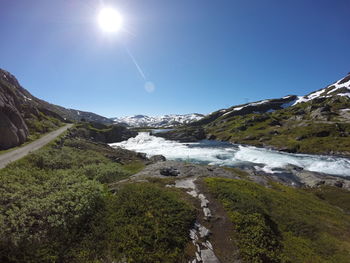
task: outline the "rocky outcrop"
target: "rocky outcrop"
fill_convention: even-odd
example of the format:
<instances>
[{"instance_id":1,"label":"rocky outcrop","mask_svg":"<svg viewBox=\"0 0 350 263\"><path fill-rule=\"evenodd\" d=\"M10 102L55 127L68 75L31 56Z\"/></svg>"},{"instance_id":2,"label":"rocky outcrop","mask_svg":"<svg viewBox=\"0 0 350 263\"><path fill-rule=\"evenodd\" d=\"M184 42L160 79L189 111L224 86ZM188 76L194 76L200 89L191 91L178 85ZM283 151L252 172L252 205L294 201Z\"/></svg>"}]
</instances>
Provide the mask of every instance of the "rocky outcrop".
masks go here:
<instances>
[{"instance_id":1,"label":"rocky outcrop","mask_svg":"<svg viewBox=\"0 0 350 263\"><path fill-rule=\"evenodd\" d=\"M158 133L152 134L155 136L164 138L169 140L173 140L181 142L195 142L201 140L206 139L206 134L203 128L199 127L188 127L186 128L173 130L165 132Z\"/></svg>"},{"instance_id":2,"label":"rocky outcrop","mask_svg":"<svg viewBox=\"0 0 350 263\"><path fill-rule=\"evenodd\" d=\"M181 173L175 168L173 167L168 167L160 169L160 174L164 176L177 176Z\"/></svg>"},{"instance_id":3,"label":"rocky outcrop","mask_svg":"<svg viewBox=\"0 0 350 263\"><path fill-rule=\"evenodd\" d=\"M18 110L10 104L5 104L2 97L0 95L0 135L1 133L0 140L0 149L7 149L22 144L26 139L29 133L28 128L24 121L24 120Z\"/></svg>"},{"instance_id":4,"label":"rocky outcrop","mask_svg":"<svg viewBox=\"0 0 350 263\"><path fill-rule=\"evenodd\" d=\"M0 150L11 148L19 145L26 141L28 136L32 130L46 132L49 127L58 127L57 123L64 120L60 115L52 111L44 105L40 103L40 100L31 95L27 90L22 87L14 76L8 72L0 69L0 146ZM46 125L42 125L44 121Z\"/></svg>"},{"instance_id":5,"label":"rocky outcrop","mask_svg":"<svg viewBox=\"0 0 350 263\"><path fill-rule=\"evenodd\" d=\"M112 125L111 127L105 130L97 131L92 131L92 136L94 140L103 142L107 143L111 143L124 141L129 139L129 138L137 136L137 132L129 130L125 127L120 125Z\"/></svg>"},{"instance_id":6,"label":"rocky outcrop","mask_svg":"<svg viewBox=\"0 0 350 263\"><path fill-rule=\"evenodd\" d=\"M124 141L130 138L137 136L137 132L128 129L122 125L113 125L109 126L99 123L82 123L78 128L73 130L74 135L82 138L92 140L98 142L108 143L112 143Z\"/></svg>"},{"instance_id":7,"label":"rocky outcrop","mask_svg":"<svg viewBox=\"0 0 350 263\"><path fill-rule=\"evenodd\" d=\"M166 161L166 157L165 157L162 155L155 155L153 156L152 156L149 158L151 163L163 162Z\"/></svg>"},{"instance_id":8,"label":"rocky outcrop","mask_svg":"<svg viewBox=\"0 0 350 263\"><path fill-rule=\"evenodd\" d=\"M7 72L0 70L0 136L0 150L11 148L23 143L26 139L29 134L29 130L21 113L21 109L25 106L26 99L25 95L20 90L16 90L14 87L19 85L16 79L12 75Z\"/></svg>"}]
</instances>

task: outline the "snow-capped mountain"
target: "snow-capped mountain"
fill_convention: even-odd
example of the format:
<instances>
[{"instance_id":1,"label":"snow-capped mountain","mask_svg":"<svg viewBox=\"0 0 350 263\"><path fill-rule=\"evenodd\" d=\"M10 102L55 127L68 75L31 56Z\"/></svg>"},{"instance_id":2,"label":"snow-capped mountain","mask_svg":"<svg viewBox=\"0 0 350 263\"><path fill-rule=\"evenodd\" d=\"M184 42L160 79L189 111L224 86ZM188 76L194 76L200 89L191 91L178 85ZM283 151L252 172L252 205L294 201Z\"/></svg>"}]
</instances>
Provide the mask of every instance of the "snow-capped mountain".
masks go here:
<instances>
[{"instance_id":1,"label":"snow-capped mountain","mask_svg":"<svg viewBox=\"0 0 350 263\"><path fill-rule=\"evenodd\" d=\"M187 124L191 122L200 120L205 116L201 114L193 113L194 114L177 115L175 114L159 116L154 116L138 115L116 118L112 118L113 123L123 123L129 126L134 127L169 127L178 126L183 124Z\"/></svg>"},{"instance_id":2,"label":"snow-capped mountain","mask_svg":"<svg viewBox=\"0 0 350 263\"><path fill-rule=\"evenodd\" d=\"M312 92L307 95L303 96L289 95L282 98L274 99L269 99L238 105L212 112L200 120L191 124L192 126L205 125L212 122L217 119L228 119L235 116L242 116L253 113L269 113L274 111L288 108L304 102L306 103L315 100L320 100L339 96L349 100L350 96L350 72L348 75L332 84L322 89Z\"/></svg>"},{"instance_id":3,"label":"snow-capped mountain","mask_svg":"<svg viewBox=\"0 0 350 263\"><path fill-rule=\"evenodd\" d=\"M227 109L224 109L219 111L223 116L228 115L240 115L240 113L251 112L261 113L266 112L271 112L275 110L286 108L293 106L299 103L306 102L319 98L328 98L334 96L345 96L350 98L350 72L346 77L322 89L316 91L304 96L289 95L279 99L269 99L245 104L231 107Z\"/></svg>"}]
</instances>

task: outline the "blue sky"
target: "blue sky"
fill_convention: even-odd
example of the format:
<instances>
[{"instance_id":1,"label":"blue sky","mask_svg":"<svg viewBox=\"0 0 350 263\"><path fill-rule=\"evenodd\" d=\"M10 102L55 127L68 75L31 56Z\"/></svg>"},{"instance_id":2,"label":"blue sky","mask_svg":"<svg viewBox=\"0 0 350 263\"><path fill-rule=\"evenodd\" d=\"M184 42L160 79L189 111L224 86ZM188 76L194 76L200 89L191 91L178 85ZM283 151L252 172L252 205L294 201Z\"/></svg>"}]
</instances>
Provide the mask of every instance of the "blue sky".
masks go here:
<instances>
[{"instance_id":1,"label":"blue sky","mask_svg":"<svg viewBox=\"0 0 350 263\"><path fill-rule=\"evenodd\" d=\"M350 22L349 18L350 4L348 0L193 0L127 0L113 1L91 0L1 0L0 15L0 67L13 73L24 87L37 97L62 106L94 112L109 117L137 114L159 115L173 113L207 113L222 108L246 102L292 94L303 95L327 85L341 78L350 71ZM102 5L114 6L124 17L124 31L113 34L103 33L97 25L96 16ZM146 80L141 76L127 50L132 54L144 73ZM145 81L154 82L155 92L146 92Z\"/></svg>"}]
</instances>

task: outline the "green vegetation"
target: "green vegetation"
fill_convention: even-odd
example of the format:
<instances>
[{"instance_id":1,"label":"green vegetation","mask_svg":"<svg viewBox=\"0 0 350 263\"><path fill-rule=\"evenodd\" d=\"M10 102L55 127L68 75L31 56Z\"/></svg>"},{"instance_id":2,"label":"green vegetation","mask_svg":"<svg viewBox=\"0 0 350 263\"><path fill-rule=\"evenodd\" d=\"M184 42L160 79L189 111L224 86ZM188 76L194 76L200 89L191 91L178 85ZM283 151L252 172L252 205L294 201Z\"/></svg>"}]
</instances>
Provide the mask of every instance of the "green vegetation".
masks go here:
<instances>
[{"instance_id":1,"label":"green vegetation","mask_svg":"<svg viewBox=\"0 0 350 263\"><path fill-rule=\"evenodd\" d=\"M165 188L146 183L147 184L139 184L127 185L116 193L115 199L106 218L114 227L113 232L109 234L116 243L113 251L121 255L130 262L179 262L182 257L185 246L189 240L188 233L195 219L194 209L184 201L183 202L181 196L177 191L165 190Z\"/></svg>"},{"instance_id":2,"label":"green vegetation","mask_svg":"<svg viewBox=\"0 0 350 263\"><path fill-rule=\"evenodd\" d=\"M56 129L62 126L63 126L63 124L59 119L46 115L39 111L37 115L31 114L30 113L30 117L24 119L29 129L30 137L29 135L29 140L34 140L40 137L42 134L47 133Z\"/></svg>"},{"instance_id":3,"label":"green vegetation","mask_svg":"<svg viewBox=\"0 0 350 263\"><path fill-rule=\"evenodd\" d=\"M155 184L147 183L130 185L126 184L118 186L115 182L128 177L144 167L144 160L137 157L136 153L122 150L117 151L103 144L89 141L73 136L69 133L38 151L0 170L0 262L109 262L123 260L130 262L178 262L183 256L184 248L189 240L188 231L195 218L193 208L183 200L178 192ZM114 193L107 188L109 183L114 183Z\"/></svg>"},{"instance_id":4,"label":"green vegetation","mask_svg":"<svg viewBox=\"0 0 350 263\"><path fill-rule=\"evenodd\" d=\"M247 179L247 178L249 175L249 173L241 169L232 167L224 167L222 168L228 171L233 173L233 174L238 176L243 179Z\"/></svg>"},{"instance_id":5,"label":"green vegetation","mask_svg":"<svg viewBox=\"0 0 350 263\"><path fill-rule=\"evenodd\" d=\"M308 191L314 194L319 198L327 202L332 205L336 206L344 211L345 213L350 214L350 192L347 190L335 187L327 186L321 186L323 187L316 188L312 188L308 189Z\"/></svg>"},{"instance_id":6,"label":"green vegetation","mask_svg":"<svg viewBox=\"0 0 350 263\"><path fill-rule=\"evenodd\" d=\"M298 104L292 107L265 114L253 113L245 115L235 116L223 115L204 126L206 133L211 135L218 139L239 143L248 144L258 146L270 146L287 151L292 152L323 154L338 153L336 154L350 155L350 125L349 121L345 122L339 113L339 109L350 108L350 103L348 98L330 98L320 101L315 100L310 102Z\"/></svg>"},{"instance_id":7,"label":"green vegetation","mask_svg":"<svg viewBox=\"0 0 350 263\"><path fill-rule=\"evenodd\" d=\"M343 208L349 209L350 197L348 192L339 192L335 197L331 195L339 190L328 187L324 192L320 189L312 191L291 188L271 182L271 187L267 188L252 182L240 180L211 178L207 178L205 181L210 191L223 205L234 225L236 234L234 235L235 241L245 262L338 262L350 262L350 216L334 205L347 206ZM342 201L347 205L341 204Z\"/></svg>"}]
</instances>

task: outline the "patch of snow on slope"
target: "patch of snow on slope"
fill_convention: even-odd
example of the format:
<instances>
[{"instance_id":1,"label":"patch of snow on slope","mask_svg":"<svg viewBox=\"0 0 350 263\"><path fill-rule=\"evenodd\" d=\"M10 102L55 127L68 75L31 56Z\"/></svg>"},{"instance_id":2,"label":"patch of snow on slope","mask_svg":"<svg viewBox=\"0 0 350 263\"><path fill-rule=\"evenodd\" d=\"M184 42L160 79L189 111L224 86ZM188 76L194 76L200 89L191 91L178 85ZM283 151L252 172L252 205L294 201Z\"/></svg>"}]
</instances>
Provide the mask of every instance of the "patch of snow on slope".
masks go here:
<instances>
[{"instance_id":1,"label":"patch of snow on slope","mask_svg":"<svg viewBox=\"0 0 350 263\"><path fill-rule=\"evenodd\" d=\"M264 100L262 101L250 103L240 107L235 107L230 111L229 111L222 115L224 116L229 114L233 112L233 111L237 111L241 110L246 107L251 106L256 106L262 104L267 103L270 101L268 100ZM287 97L289 97L288 95Z\"/></svg>"},{"instance_id":2,"label":"patch of snow on slope","mask_svg":"<svg viewBox=\"0 0 350 263\"><path fill-rule=\"evenodd\" d=\"M340 80L334 84L329 86L329 87L333 86L335 87L331 90L327 92L329 94L337 90L343 88L347 88L350 92L350 79L344 83L339 83L342 82L343 78L342 80Z\"/></svg>"},{"instance_id":3,"label":"patch of snow on slope","mask_svg":"<svg viewBox=\"0 0 350 263\"><path fill-rule=\"evenodd\" d=\"M346 96L350 98L350 92L348 93L340 93L337 95L342 96Z\"/></svg>"},{"instance_id":4,"label":"patch of snow on slope","mask_svg":"<svg viewBox=\"0 0 350 263\"><path fill-rule=\"evenodd\" d=\"M349 92L345 92L339 93L336 95L342 96L346 96L350 98L350 78L347 82L341 83L344 79L344 78L335 83L330 85L325 88L305 96L299 96L297 100L291 106L295 105L302 102L306 102L314 99L320 97L330 97L332 93L340 89L345 88L349 91ZM332 87L335 86L332 89L327 91L328 88Z\"/></svg>"},{"instance_id":5,"label":"patch of snow on slope","mask_svg":"<svg viewBox=\"0 0 350 263\"><path fill-rule=\"evenodd\" d=\"M247 106L254 106L263 104L269 102L269 100L265 100L261 101L248 104Z\"/></svg>"}]
</instances>

